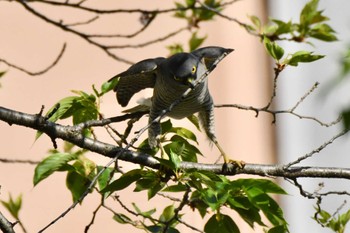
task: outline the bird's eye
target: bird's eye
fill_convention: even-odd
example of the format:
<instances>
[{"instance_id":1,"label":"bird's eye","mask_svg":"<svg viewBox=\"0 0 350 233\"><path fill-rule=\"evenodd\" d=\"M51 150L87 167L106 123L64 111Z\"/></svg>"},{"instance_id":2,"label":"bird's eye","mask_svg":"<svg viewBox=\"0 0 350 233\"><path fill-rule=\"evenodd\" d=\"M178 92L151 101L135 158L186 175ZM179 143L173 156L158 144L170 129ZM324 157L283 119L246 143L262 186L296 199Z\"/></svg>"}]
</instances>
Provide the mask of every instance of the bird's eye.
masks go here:
<instances>
[{"instance_id":1,"label":"bird's eye","mask_svg":"<svg viewBox=\"0 0 350 233\"><path fill-rule=\"evenodd\" d=\"M196 66L193 66L191 72L194 73L196 72Z\"/></svg>"}]
</instances>

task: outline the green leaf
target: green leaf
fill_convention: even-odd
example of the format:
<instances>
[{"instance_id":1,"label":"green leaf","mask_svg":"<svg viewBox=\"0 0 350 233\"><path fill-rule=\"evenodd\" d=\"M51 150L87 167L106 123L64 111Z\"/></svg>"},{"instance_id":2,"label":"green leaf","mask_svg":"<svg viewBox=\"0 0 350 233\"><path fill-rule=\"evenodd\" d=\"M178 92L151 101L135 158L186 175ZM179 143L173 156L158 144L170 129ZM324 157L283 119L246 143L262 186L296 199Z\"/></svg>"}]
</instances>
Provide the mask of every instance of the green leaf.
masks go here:
<instances>
[{"instance_id":1,"label":"green leaf","mask_svg":"<svg viewBox=\"0 0 350 233\"><path fill-rule=\"evenodd\" d=\"M179 184L169 186L162 190L164 192L183 192L187 190L188 188L187 186L181 183L177 183Z\"/></svg>"},{"instance_id":2,"label":"green leaf","mask_svg":"<svg viewBox=\"0 0 350 233\"><path fill-rule=\"evenodd\" d=\"M285 22L280 20L274 19L271 21L273 22L277 25L277 29L276 27L274 34L276 35L280 35L282 34L291 33L294 29L294 27L291 21Z\"/></svg>"},{"instance_id":3,"label":"green leaf","mask_svg":"<svg viewBox=\"0 0 350 233\"><path fill-rule=\"evenodd\" d=\"M268 230L267 233L285 233L289 232L285 225L278 225L280 226L276 226Z\"/></svg>"},{"instance_id":4,"label":"green leaf","mask_svg":"<svg viewBox=\"0 0 350 233\"><path fill-rule=\"evenodd\" d=\"M262 210L262 211L268 220L275 226L283 225L287 226L287 223L284 218L282 209L279 206L271 197L264 193L260 193L260 195L258 190L254 188L249 189L251 190L246 190L246 192L250 201L257 207Z\"/></svg>"},{"instance_id":5,"label":"green leaf","mask_svg":"<svg viewBox=\"0 0 350 233\"><path fill-rule=\"evenodd\" d=\"M246 178L248 179L238 179L231 182L231 185L234 186L243 187L247 189L253 188L258 189L262 192L264 193L283 194L287 194L281 187L272 181L267 179L252 179Z\"/></svg>"},{"instance_id":6,"label":"green leaf","mask_svg":"<svg viewBox=\"0 0 350 233\"><path fill-rule=\"evenodd\" d=\"M195 134L191 131L185 128L181 127L173 127L170 131L175 133L180 136L184 138L189 139L197 143L198 145L198 142Z\"/></svg>"},{"instance_id":7,"label":"green leaf","mask_svg":"<svg viewBox=\"0 0 350 233\"><path fill-rule=\"evenodd\" d=\"M174 167L174 170L177 171L180 166L181 161L178 155L175 153L170 149L170 160L172 163Z\"/></svg>"},{"instance_id":8,"label":"green leaf","mask_svg":"<svg viewBox=\"0 0 350 233\"><path fill-rule=\"evenodd\" d=\"M171 131L173 126L170 119L161 123L161 130L162 134L165 134Z\"/></svg>"},{"instance_id":9,"label":"green leaf","mask_svg":"<svg viewBox=\"0 0 350 233\"><path fill-rule=\"evenodd\" d=\"M320 59L326 56L322 55L313 55L312 52L306 51L299 51L295 53L291 55L292 56L283 63L289 65L294 66L298 66L299 63L306 63L315 61Z\"/></svg>"},{"instance_id":10,"label":"green leaf","mask_svg":"<svg viewBox=\"0 0 350 233\"><path fill-rule=\"evenodd\" d=\"M175 5L177 10L174 15L175 17L180 18L187 18L186 15L186 11L183 10L184 7L185 9L185 5L182 4L178 2L175 2Z\"/></svg>"},{"instance_id":11,"label":"green leaf","mask_svg":"<svg viewBox=\"0 0 350 233\"><path fill-rule=\"evenodd\" d=\"M110 91L114 89L114 87L118 84L119 80L119 78L112 78L111 80L107 81L102 84L100 90L101 88L100 94L99 92L99 96L102 96Z\"/></svg>"},{"instance_id":12,"label":"green leaf","mask_svg":"<svg viewBox=\"0 0 350 233\"><path fill-rule=\"evenodd\" d=\"M238 233L240 232L238 227L235 223L230 216L221 214L218 220L218 216L214 214L207 222L205 225L204 230L204 232L209 233Z\"/></svg>"},{"instance_id":13,"label":"green leaf","mask_svg":"<svg viewBox=\"0 0 350 233\"><path fill-rule=\"evenodd\" d=\"M148 190L148 198L149 200L155 196L158 192L164 188L165 184L166 183L158 181L152 185Z\"/></svg>"},{"instance_id":14,"label":"green leaf","mask_svg":"<svg viewBox=\"0 0 350 233\"><path fill-rule=\"evenodd\" d=\"M105 187L101 192L103 193L107 192L111 192L118 191L124 189L134 182L138 180L143 176L144 172L143 170L139 169L134 169L124 174L118 179L114 181Z\"/></svg>"},{"instance_id":15,"label":"green leaf","mask_svg":"<svg viewBox=\"0 0 350 233\"><path fill-rule=\"evenodd\" d=\"M174 153L178 155L183 161L197 162L197 154L198 154L202 155L198 148L192 145L185 139L177 135L174 135L170 140L172 141L163 147L166 153L170 156L170 149Z\"/></svg>"},{"instance_id":16,"label":"green leaf","mask_svg":"<svg viewBox=\"0 0 350 233\"><path fill-rule=\"evenodd\" d=\"M150 231L152 233L159 233L163 232L163 227L159 225L150 225L152 226L148 226L146 227L148 231Z\"/></svg>"},{"instance_id":17,"label":"green leaf","mask_svg":"<svg viewBox=\"0 0 350 233\"><path fill-rule=\"evenodd\" d=\"M198 117L197 116L193 114L193 115L187 117L188 120L196 127L198 131L202 131L201 130Z\"/></svg>"},{"instance_id":18,"label":"green leaf","mask_svg":"<svg viewBox=\"0 0 350 233\"><path fill-rule=\"evenodd\" d=\"M61 100L52 107L49 110L46 115L46 117L51 116L47 119L52 122L56 122L57 120L62 118L62 117L72 106L74 102L78 97L74 96L69 96L71 97L67 97ZM38 131L36 134L35 140L37 140L42 134L43 133Z\"/></svg>"},{"instance_id":19,"label":"green leaf","mask_svg":"<svg viewBox=\"0 0 350 233\"><path fill-rule=\"evenodd\" d=\"M102 190L106 188L111 177L110 178L112 171L113 173L113 168L108 168L99 176L97 181L99 186L99 190ZM102 166L97 166L97 173L98 173L103 169L105 168Z\"/></svg>"},{"instance_id":20,"label":"green leaf","mask_svg":"<svg viewBox=\"0 0 350 233\"><path fill-rule=\"evenodd\" d=\"M342 214L339 218L339 220L343 226L347 226L345 225L349 222L350 218L350 211L349 209L346 213Z\"/></svg>"},{"instance_id":21,"label":"green leaf","mask_svg":"<svg viewBox=\"0 0 350 233\"><path fill-rule=\"evenodd\" d=\"M62 99L51 108L46 115L51 122L55 122L59 119L64 119L72 117L73 121L73 124L76 124L90 120L94 120L98 118L99 111L96 104L96 98L94 95L90 95L82 91L71 91L79 96L73 96L67 97ZM41 132L37 132L35 140L37 140L42 134ZM88 129L83 133L88 136Z\"/></svg>"},{"instance_id":22,"label":"green leaf","mask_svg":"<svg viewBox=\"0 0 350 233\"><path fill-rule=\"evenodd\" d=\"M319 0L311 0L305 5L300 14L300 25L302 25L302 27L307 28L309 25L317 23L324 21L329 20L329 18L325 16L322 15L323 11L322 10L320 11L317 10L318 6Z\"/></svg>"},{"instance_id":23,"label":"green leaf","mask_svg":"<svg viewBox=\"0 0 350 233\"><path fill-rule=\"evenodd\" d=\"M253 23L255 31L259 32L261 28L262 24L261 25L261 20L256 16L254 15L250 15L252 16L248 16L252 23Z\"/></svg>"},{"instance_id":24,"label":"green leaf","mask_svg":"<svg viewBox=\"0 0 350 233\"><path fill-rule=\"evenodd\" d=\"M174 205L170 205L166 207L165 207L163 211L163 212L159 218L160 221L162 222L166 222L172 219L175 214L175 209Z\"/></svg>"},{"instance_id":25,"label":"green leaf","mask_svg":"<svg viewBox=\"0 0 350 233\"><path fill-rule=\"evenodd\" d=\"M72 195L73 202L75 202L80 199L80 198L87 189L90 183L90 181L88 178L81 175L78 172L74 171L69 171L66 178L66 185L67 187L70 191Z\"/></svg>"},{"instance_id":26,"label":"green leaf","mask_svg":"<svg viewBox=\"0 0 350 233\"><path fill-rule=\"evenodd\" d=\"M338 40L337 39L337 38L334 34L335 31L327 24L318 24L313 27L312 28L309 33L309 36L320 40L329 42Z\"/></svg>"},{"instance_id":27,"label":"green leaf","mask_svg":"<svg viewBox=\"0 0 350 233\"><path fill-rule=\"evenodd\" d=\"M12 198L11 194L9 195L9 199L6 203L6 201L1 201L1 202L3 205L10 213L16 220L19 220L19 212L21 208L22 202L22 195L20 195L15 199Z\"/></svg>"},{"instance_id":28,"label":"green leaf","mask_svg":"<svg viewBox=\"0 0 350 233\"><path fill-rule=\"evenodd\" d=\"M181 44L174 44L166 47L169 51L171 56L172 55L178 53L184 52L183 45Z\"/></svg>"},{"instance_id":29,"label":"green leaf","mask_svg":"<svg viewBox=\"0 0 350 233\"><path fill-rule=\"evenodd\" d=\"M198 37L197 35L197 31L195 32L193 32L191 37L189 41L189 47L190 51L192 51L200 47L207 37L206 36L202 37Z\"/></svg>"},{"instance_id":30,"label":"green leaf","mask_svg":"<svg viewBox=\"0 0 350 233\"><path fill-rule=\"evenodd\" d=\"M34 172L33 184L35 186L40 182L49 176L56 171L69 170L69 167L68 162L73 161L71 160L77 159L78 155L77 154L67 153L55 153L46 158L37 165Z\"/></svg>"},{"instance_id":31,"label":"green leaf","mask_svg":"<svg viewBox=\"0 0 350 233\"><path fill-rule=\"evenodd\" d=\"M203 197L203 201L213 210L217 210L220 209L221 206L224 205L229 197L230 193L228 192L219 192L215 190L211 189L207 189L202 191L201 192Z\"/></svg>"},{"instance_id":32,"label":"green leaf","mask_svg":"<svg viewBox=\"0 0 350 233\"><path fill-rule=\"evenodd\" d=\"M236 211L245 222L249 224L250 227L254 228L254 224L257 223L262 226L267 226L262 222L261 217L259 212L260 210L253 205L249 200L247 197L231 196L228 200L227 202L231 208L232 209Z\"/></svg>"},{"instance_id":33,"label":"green leaf","mask_svg":"<svg viewBox=\"0 0 350 233\"><path fill-rule=\"evenodd\" d=\"M132 203L133 206L137 213L143 216L144 217L151 217L153 213L154 214L156 211L156 209L154 208L148 211L141 211L135 203Z\"/></svg>"},{"instance_id":34,"label":"green leaf","mask_svg":"<svg viewBox=\"0 0 350 233\"><path fill-rule=\"evenodd\" d=\"M85 193L91 182L91 181L96 174L95 173L96 164L95 163L84 156L80 155L79 157L72 166L75 170L69 170L66 179L66 185L67 187L70 191L72 195L73 201L74 202L80 199L81 196ZM93 190L92 188L91 193Z\"/></svg>"},{"instance_id":35,"label":"green leaf","mask_svg":"<svg viewBox=\"0 0 350 233\"><path fill-rule=\"evenodd\" d=\"M129 217L125 215L120 213L116 213L113 217L114 220L121 224L128 224L132 223L132 221Z\"/></svg>"},{"instance_id":36,"label":"green leaf","mask_svg":"<svg viewBox=\"0 0 350 233\"><path fill-rule=\"evenodd\" d=\"M264 45L269 54L276 60L278 61L283 57L284 53L284 49L277 44L276 42L272 42L266 37L264 37L263 42Z\"/></svg>"},{"instance_id":37,"label":"green leaf","mask_svg":"<svg viewBox=\"0 0 350 233\"><path fill-rule=\"evenodd\" d=\"M73 165L75 172L76 172L82 176L87 178L91 180L95 177L95 172L96 166L95 162L82 155L80 155Z\"/></svg>"}]
</instances>

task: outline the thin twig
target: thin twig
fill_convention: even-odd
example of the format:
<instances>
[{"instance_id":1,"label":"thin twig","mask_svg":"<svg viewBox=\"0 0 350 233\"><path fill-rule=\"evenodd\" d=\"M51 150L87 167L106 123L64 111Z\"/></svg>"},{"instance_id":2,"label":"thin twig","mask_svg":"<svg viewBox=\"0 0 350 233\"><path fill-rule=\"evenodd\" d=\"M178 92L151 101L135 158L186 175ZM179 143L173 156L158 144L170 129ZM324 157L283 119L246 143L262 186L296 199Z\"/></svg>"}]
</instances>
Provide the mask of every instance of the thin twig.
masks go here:
<instances>
[{"instance_id":1,"label":"thin twig","mask_svg":"<svg viewBox=\"0 0 350 233\"><path fill-rule=\"evenodd\" d=\"M295 109L314 91L319 85L319 83L317 82L308 90L309 91L305 93L299 100L290 110L292 112L294 112Z\"/></svg>"},{"instance_id":2,"label":"thin twig","mask_svg":"<svg viewBox=\"0 0 350 233\"><path fill-rule=\"evenodd\" d=\"M101 202L93 212L92 215L93 213L90 223L85 227L84 232L85 233L87 233L92 225L93 225L97 214L100 209L103 205L103 198L104 198L102 194L102 198Z\"/></svg>"},{"instance_id":3,"label":"thin twig","mask_svg":"<svg viewBox=\"0 0 350 233\"><path fill-rule=\"evenodd\" d=\"M41 75L47 72L51 69L59 62L63 55L65 51L66 47L66 43L64 43L58 55L55 59L50 65L43 69L39 71L30 71L24 68L9 62L5 60L0 58L0 62L2 62L9 66L10 67L14 68L23 72L27 74L32 76L36 76Z\"/></svg>"},{"instance_id":4,"label":"thin twig","mask_svg":"<svg viewBox=\"0 0 350 233\"><path fill-rule=\"evenodd\" d=\"M3 163L19 164L25 164L36 165L40 163L39 161L27 160L11 159L4 158L0 158L0 162Z\"/></svg>"},{"instance_id":5,"label":"thin twig","mask_svg":"<svg viewBox=\"0 0 350 233\"><path fill-rule=\"evenodd\" d=\"M350 131L347 129L344 130L334 136L330 139L325 142L317 148L306 154L302 156L301 156L296 160L285 165L283 165L284 169L287 168L288 168L296 164L300 163L300 162L313 156L314 154L319 153L325 148L329 145L333 143L336 139L344 135Z\"/></svg>"}]
</instances>

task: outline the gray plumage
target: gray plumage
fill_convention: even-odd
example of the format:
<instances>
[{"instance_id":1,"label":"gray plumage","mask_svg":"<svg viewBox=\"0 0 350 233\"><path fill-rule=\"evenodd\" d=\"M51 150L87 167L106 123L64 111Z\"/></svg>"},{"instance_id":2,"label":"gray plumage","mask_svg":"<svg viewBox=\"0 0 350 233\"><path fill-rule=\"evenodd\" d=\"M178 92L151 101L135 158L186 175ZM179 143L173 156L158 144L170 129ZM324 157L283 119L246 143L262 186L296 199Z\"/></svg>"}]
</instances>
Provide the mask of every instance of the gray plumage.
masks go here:
<instances>
[{"instance_id":1,"label":"gray plumage","mask_svg":"<svg viewBox=\"0 0 350 233\"><path fill-rule=\"evenodd\" d=\"M158 138L161 133L160 122L152 122L176 100L180 99L183 94L189 87L193 87L193 82L203 76L206 71L214 69L215 61L225 53L228 54L234 50L211 46L198 49L190 53L179 53L167 58L160 57L153 59L147 59L139 62L133 65L127 70L119 74L111 79L119 77L119 81L114 89L118 101L122 106L126 106L134 94L145 88L153 88L153 95L151 99L151 103L149 117L149 123L152 123L148 131L149 137L149 145L154 148L158 143ZM214 104L208 88L208 79L204 79L177 105L169 112L166 115L172 118L179 119L187 117L197 112L201 124L210 140L214 142L218 147L222 154L224 153L219 145L215 136L214 123ZM226 156L224 161L227 162Z\"/></svg>"}]
</instances>

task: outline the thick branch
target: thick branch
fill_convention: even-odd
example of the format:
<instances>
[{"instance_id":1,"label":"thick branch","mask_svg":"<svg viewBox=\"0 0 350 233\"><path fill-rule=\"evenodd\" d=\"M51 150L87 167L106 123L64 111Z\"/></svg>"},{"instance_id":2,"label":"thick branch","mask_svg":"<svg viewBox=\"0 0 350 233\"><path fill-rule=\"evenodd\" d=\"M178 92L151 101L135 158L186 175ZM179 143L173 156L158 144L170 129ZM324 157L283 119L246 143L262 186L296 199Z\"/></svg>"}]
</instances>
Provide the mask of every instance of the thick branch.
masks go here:
<instances>
[{"instance_id":1,"label":"thick branch","mask_svg":"<svg viewBox=\"0 0 350 233\"><path fill-rule=\"evenodd\" d=\"M41 131L54 139L59 138L74 144L80 147L97 153L107 157L114 158L116 154L122 152L118 158L118 159L150 167L155 169L159 169L160 165L158 161L152 156L145 153L126 150L120 147L89 138L84 137L82 133L82 128L80 125L74 126L65 126L47 121L45 117L37 114L28 114L0 107L0 120L12 124L20 125ZM179 169L186 170L204 170L226 175L246 174L263 176L267 176L291 178L307 177L314 178L337 178L350 179L350 169L346 168L326 167L308 167L294 166L288 167L276 165L268 165L248 164L242 169L235 169L234 166L228 165L227 169L223 169L223 164L205 164L186 162L182 162Z\"/></svg>"},{"instance_id":2,"label":"thick branch","mask_svg":"<svg viewBox=\"0 0 350 233\"><path fill-rule=\"evenodd\" d=\"M15 232L13 228L13 224L6 219L0 211L0 230L2 230L2 232L7 233L15 233Z\"/></svg>"}]
</instances>

